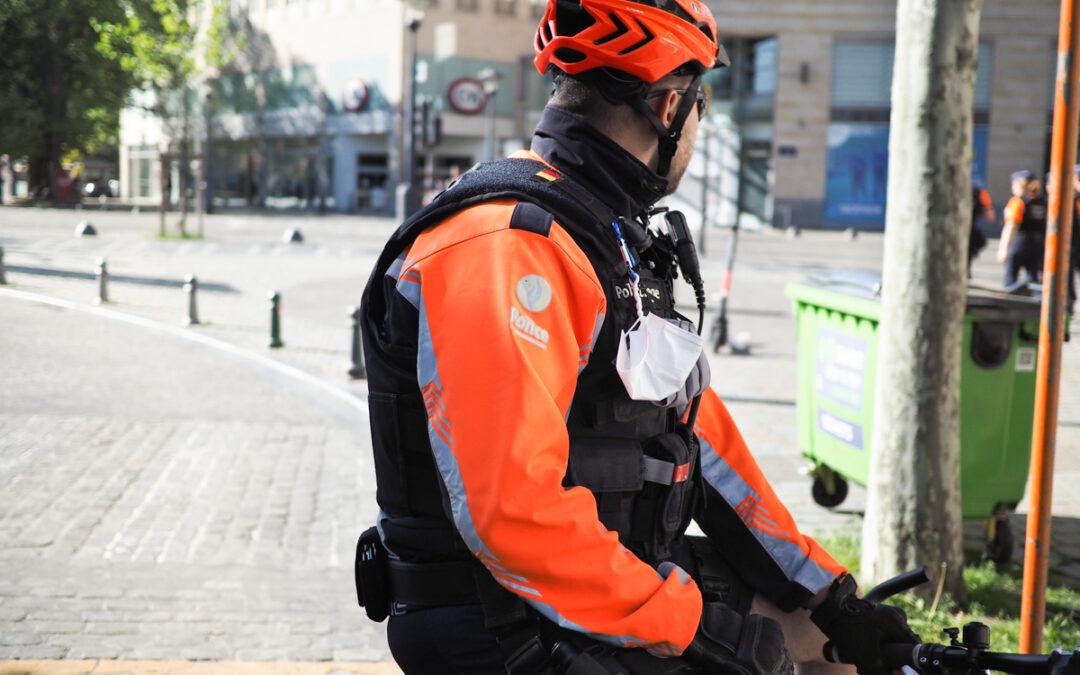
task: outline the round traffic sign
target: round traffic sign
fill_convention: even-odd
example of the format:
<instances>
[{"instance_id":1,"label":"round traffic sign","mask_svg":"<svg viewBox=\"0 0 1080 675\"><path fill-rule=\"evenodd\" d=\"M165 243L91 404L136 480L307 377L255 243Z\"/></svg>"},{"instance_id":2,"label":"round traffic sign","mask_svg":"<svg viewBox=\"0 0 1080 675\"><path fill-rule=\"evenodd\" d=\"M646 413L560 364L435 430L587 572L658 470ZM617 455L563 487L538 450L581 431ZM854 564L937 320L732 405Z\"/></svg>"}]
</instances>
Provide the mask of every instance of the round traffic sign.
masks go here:
<instances>
[{"instance_id":1,"label":"round traffic sign","mask_svg":"<svg viewBox=\"0 0 1080 675\"><path fill-rule=\"evenodd\" d=\"M448 88L447 95L449 105L458 113L472 115L480 113L484 108L487 102L487 94L481 81L475 78L463 77L452 82Z\"/></svg>"}]
</instances>

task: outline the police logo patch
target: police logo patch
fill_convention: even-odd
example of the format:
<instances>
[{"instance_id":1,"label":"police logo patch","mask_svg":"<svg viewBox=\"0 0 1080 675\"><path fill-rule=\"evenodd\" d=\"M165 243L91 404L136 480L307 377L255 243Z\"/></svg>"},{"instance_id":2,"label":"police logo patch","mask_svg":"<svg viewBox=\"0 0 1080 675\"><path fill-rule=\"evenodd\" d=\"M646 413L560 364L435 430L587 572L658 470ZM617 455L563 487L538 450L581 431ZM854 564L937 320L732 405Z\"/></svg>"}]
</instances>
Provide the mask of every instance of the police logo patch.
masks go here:
<instances>
[{"instance_id":1,"label":"police logo patch","mask_svg":"<svg viewBox=\"0 0 1080 675\"><path fill-rule=\"evenodd\" d=\"M549 284L544 277L537 275L526 275L519 280L516 286L516 295L518 300L525 309L532 312L541 312L549 306L552 298L552 292Z\"/></svg>"}]
</instances>

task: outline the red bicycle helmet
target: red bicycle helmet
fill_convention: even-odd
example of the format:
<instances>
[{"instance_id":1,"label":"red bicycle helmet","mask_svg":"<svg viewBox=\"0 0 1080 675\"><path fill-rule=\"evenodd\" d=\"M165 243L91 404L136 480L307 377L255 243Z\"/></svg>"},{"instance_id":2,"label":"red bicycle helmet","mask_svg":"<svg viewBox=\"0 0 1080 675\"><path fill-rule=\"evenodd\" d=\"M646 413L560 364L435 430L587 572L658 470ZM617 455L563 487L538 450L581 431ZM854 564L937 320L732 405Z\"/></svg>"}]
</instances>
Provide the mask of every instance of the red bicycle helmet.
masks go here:
<instances>
[{"instance_id":1,"label":"red bicycle helmet","mask_svg":"<svg viewBox=\"0 0 1080 675\"><path fill-rule=\"evenodd\" d=\"M626 73L647 83L652 83L688 63L696 63L705 71L718 65L729 66L729 58L717 39L715 18L703 0L549 0L535 37L535 66L544 75L552 65L569 75L576 75L593 69L606 67ZM572 21L565 11L559 11L560 4L575 10Z\"/></svg>"}]
</instances>

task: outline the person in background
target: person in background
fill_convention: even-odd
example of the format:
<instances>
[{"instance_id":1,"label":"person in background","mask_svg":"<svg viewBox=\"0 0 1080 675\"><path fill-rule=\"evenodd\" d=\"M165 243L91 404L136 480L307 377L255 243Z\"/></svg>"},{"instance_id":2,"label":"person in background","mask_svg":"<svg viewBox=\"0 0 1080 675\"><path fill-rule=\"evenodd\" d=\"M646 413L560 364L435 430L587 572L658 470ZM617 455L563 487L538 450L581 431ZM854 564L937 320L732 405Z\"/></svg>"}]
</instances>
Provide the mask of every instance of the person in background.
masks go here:
<instances>
[{"instance_id":1,"label":"person in background","mask_svg":"<svg viewBox=\"0 0 1080 675\"><path fill-rule=\"evenodd\" d=\"M1012 173L1012 197L1006 205L1004 215L1004 226L999 244L997 260L1005 264L1003 286L1007 291L1016 288L1020 269L1025 271L1025 282L1037 282L1041 280L1047 211L1046 195L1041 194L1039 183L1031 171L1024 170Z\"/></svg>"},{"instance_id":2,"label":"person in background","mask_svg":"<svg viewBox=\"0 0 1080 675\"><path fill-rule=\"evenodd\" d=\"M1070 254L1070 267L1068 273L1068 312L1071 316L1075 310L1077 295L1076 277L1080 275L1080 163L1074 167L1074 207Z\"/></svg>"},{"instance_id":3,"label":"person in background","mask_svg":"<svg viewBox=\"0 0 1080 675\"><path fill-rule=\"evenodd\" d=\"M971 275L971 266L974 259L987 244L987 238L984 232L979 228L978 223L980 219L989 224L993 224L996 220L996 213L992 205L991 197L982 182L977 179L973 181L972 194L972 214L970 223L968 257L967 269L969 279Z\"/></svg>"}]
</instances>

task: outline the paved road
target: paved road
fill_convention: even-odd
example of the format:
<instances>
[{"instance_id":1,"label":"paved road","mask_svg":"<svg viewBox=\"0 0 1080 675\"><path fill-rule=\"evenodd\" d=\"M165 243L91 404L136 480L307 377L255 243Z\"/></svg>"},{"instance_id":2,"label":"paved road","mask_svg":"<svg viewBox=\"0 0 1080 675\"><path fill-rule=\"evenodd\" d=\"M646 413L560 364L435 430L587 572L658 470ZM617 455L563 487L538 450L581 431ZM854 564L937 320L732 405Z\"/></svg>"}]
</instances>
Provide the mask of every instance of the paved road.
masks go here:
<instances>
[{"instance_id":1,"label":"paved road","mask_svg":"<svg viewBox=\"0 0 1080 675\"><path fill-rule=\"evenodd\" d=\"M83 313L0 298L4 329L0 334L0 493L0 626L0 657L42 658L123 657L204 659L381 661L387 658L382 628L363 620L352 596L351 557L356 535L374 515L372 475L363 413L314 387L243 359L165 334Z\"/></svg>"}]
</instances>

